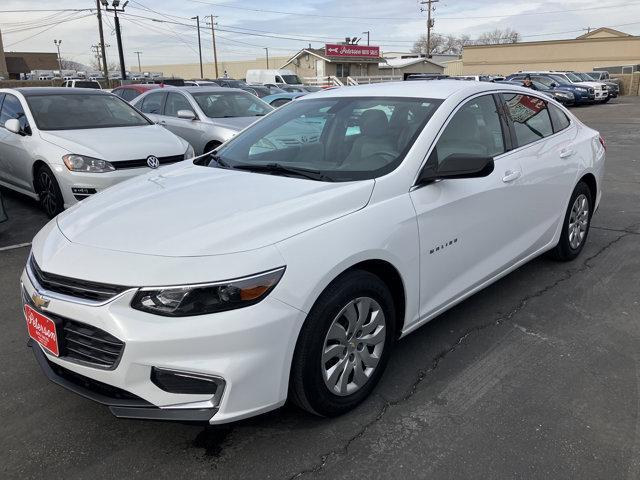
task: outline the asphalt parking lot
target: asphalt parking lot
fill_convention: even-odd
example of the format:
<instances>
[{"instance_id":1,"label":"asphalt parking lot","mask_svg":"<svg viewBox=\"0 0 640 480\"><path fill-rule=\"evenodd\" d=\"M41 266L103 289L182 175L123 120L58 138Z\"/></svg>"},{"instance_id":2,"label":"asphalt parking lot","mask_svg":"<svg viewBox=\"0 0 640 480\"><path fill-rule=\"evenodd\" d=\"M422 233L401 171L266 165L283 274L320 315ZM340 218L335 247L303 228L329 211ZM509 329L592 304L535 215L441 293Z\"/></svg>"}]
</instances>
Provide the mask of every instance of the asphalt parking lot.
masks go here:
<instances>
[{"instance_id":1,"label":"asphalt parking lot","mask_svg":"<svg viewBox=\"0 0 640 480\"><path fill-rule=\"evenodd\" d=\"M351 414L332 420L313 418L291 407L235 424L213 427L117 420L103 407L52 385L41 373L26 342L26 331L19 298L18 279L29 250L28 241L47 220L34 202L3 190L10 220L0 226L0 318L3 346L0 350L0 478L94 478L241 478L245 479L338 478L538 478L625 479L640 478L640 159L640 98L633 97L573 110L584 122L603 133L608 143L608 163L602 203L594 218L587 247L575 262L563 265L541 257L478 294L400 342L376 394Z\"/></svg>"}]
</instances>

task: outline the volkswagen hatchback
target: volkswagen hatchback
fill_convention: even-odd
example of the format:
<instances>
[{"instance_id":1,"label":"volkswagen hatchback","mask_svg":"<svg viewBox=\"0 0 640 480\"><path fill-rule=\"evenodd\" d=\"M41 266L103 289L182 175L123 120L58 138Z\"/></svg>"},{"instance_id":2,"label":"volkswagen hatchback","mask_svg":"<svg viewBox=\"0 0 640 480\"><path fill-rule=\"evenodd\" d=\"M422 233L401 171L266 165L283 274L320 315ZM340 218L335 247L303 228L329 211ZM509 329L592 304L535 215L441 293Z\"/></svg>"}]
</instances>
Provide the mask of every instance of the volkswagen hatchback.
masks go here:
<instances>
[{"instance_id":1,"label":"volkswagen hatchback","mask_svg":"<svg viewBox=\"0 0 640 480\"><path fill-rule=\"evenodd\" d=\"M50 379L70 390L105 404L119 417L167 419L225 423L275 409L288 399L316 415L335 416L354 408L374 390L398 340L466 298L544 252L564 261L575 259L585 246L593 213L601 197L605 158L604 140L555 101L521 86L443 80L358 86L310 94L271 113L217 149L207 166L182 164L151 172L99 193L51 222L37 235L21 281L28 332L37 361Z\"/></svg>"},{"instance_id":2,"label":"volkswagen hatchback","mask_svg":"<svg viewBox=\"0 0 640 480\"><path fill-rule=\"evenodd\" d=\"M44 211L51 217L72 205L123 180L139 174L151 167L177 162L193 156L193 150L186 142L151 121L120 98L102 91L82 88L32 88L0 89L0 184L39 200Z\"/></svg>"}]
</instances>

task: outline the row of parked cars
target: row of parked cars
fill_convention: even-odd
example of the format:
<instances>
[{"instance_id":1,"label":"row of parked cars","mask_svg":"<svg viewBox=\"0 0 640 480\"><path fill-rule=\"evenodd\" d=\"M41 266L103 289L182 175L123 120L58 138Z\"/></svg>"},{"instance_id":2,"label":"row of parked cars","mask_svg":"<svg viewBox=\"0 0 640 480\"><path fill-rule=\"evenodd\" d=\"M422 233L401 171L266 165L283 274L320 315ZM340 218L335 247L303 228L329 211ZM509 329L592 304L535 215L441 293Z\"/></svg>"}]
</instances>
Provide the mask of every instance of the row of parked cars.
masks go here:
<instances>
[{"instance_id":1,"label":"row of parked cars","mask_svg":"<svg viewBox=\"0 0 640 480\"><path fill-rule=\"evenodd\" d=\"M563 71L520 71L505 77L492 75L473 75L450 77L446 75L434 74L408 74L407 80L434 79L452 78L458 80L490 82L522 85L526 78L528 87L538 91L547 96L552 98L566 106L599 103L606 103L612 99L617 98L620 93L620 87L618 83L609 77L609 73L601 71L585 72Z\"/></svg>"}]
</instances>

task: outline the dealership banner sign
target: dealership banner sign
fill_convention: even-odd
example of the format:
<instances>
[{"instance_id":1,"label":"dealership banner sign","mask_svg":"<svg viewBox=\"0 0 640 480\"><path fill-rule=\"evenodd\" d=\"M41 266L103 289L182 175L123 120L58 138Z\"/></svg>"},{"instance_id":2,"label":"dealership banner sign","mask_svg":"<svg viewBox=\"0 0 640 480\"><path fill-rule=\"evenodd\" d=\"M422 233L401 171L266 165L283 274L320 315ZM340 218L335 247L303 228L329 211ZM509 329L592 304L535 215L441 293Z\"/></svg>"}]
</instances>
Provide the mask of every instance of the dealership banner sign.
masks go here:
<instances>
[{"instance_id":1,"label":"dealership banner sign","mask_svg":"<svg viewBox=\"0 0 640 480\"><path fill-rule=\"evenodd\" d=\"M353 45L325 44L325 55L333 57L351 57L374 58L379 58L380 54L380 47L376 46Z\"/></svg>"}]
</instances>

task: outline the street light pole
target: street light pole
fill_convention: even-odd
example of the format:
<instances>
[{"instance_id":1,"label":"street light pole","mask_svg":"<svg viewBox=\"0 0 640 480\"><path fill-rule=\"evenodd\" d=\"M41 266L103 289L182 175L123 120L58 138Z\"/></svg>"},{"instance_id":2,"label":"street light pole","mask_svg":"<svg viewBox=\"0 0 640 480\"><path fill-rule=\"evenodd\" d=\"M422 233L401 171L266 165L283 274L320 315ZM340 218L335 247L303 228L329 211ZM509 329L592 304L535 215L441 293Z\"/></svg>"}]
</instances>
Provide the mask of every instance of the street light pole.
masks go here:
<instances>
[{"instance_id":1,"label":"street light pole","mask_svg":"<svg viewBox=\"0 0 640 480\"><path fill-rule=\"evenodd\" d=\"M120 4L120 0L112 0L112 8L108 7L109 3L108 0L101 0L107 12L113 12L115 17L115 26L118 45L118 50L120 63L121 77L122 80L126 80L126 72L124 58L122 41L120 25L119 21L118 12L124 13L125 8L129 2L125 1L121 8L118 8Z\"/></svg>"},{"instance_id":2,"label":"street light pole","mask_svg":"<svg viewBox=\"0 0 640 480\"><path fill-rule=\"evenodd\" d=\"M365 31L367 32L361 32L364 34L366 33L367 37L367 46L371 45L370 44L370 31Z\"/></svg>"},{"instance_id":3,"label":"street light pole","mask_svg":"<svg viewBox=\"0 0 640 480\"><path fill-rule=\"evenodd\" d=\"M191 19L195 19L197 23L198 39L199 52L200 74L200 78L204 78L203 71L202 53L201 38L200 27L199 16L195 16L197 17L191 17Z\"/></svg>"},{"instance_id":4,"label":"street light pole","mask_svg":"<svg viewBox=\"0 0 640 480\"><path fill-rule=\"evenodd\" d=\"M266 68L269 69L269 51L268 47L264 47L264 48L266 52Z\"/></svg>"},{"instance_id":5,"label":"street light pole","mask_svg":"<svg viewBox=\"0 0 640 480\"><path fill-rule=\"evenodd\" d=\"M60 76L62 79L62 67L60 50L60 46L62 42L62 40L55 40L54 38L54 44L56 45L58 53L58 62L59 66Z\"/></svg>"},{"instance_id":6,"label":"street light pole","mask_svg":"<svg viewBox=\"0 0 640 480\"><path fill-rule=\"evenodd\" d=\"M133 53L137 54L138 64L139 68L139 72L142 72L141 68L140 55L143 52L139 51L136 51Z\"/></svg>"}]
</instances>

